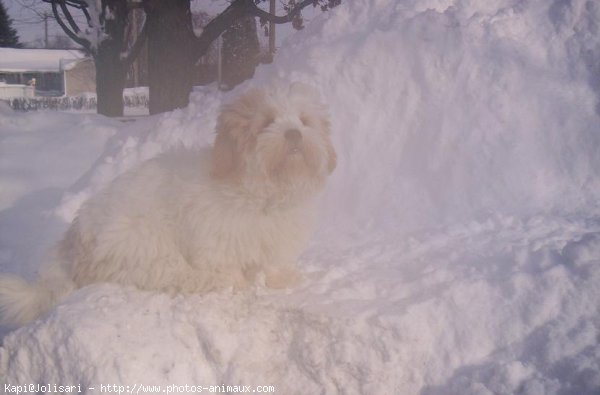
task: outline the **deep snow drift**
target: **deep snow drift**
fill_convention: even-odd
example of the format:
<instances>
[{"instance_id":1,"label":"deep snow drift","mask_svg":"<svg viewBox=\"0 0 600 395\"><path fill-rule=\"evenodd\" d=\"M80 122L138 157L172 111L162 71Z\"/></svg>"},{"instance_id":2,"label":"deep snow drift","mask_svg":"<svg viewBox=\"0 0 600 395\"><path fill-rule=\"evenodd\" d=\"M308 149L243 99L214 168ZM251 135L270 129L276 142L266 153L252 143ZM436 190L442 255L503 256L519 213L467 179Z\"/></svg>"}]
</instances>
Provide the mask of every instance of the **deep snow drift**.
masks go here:
<instances>
[{"instance_id":1,"label":"deep snow drift","mask_svg":"<svg viewBox=\"0 0 600 395\"><path fill-rule=\"evenodd\" d=\"M80 384L85 388L106 384L274 385L281 394L345 393L352 394L597 394L600 390L600 156L600 72L600 4L594 1L353 0L315 19L306 29L290 38L272 66L261 68L252 84L266 84L272 77L310 82L319 88L329 104L339 164L323 196L321 225L299 264L307 278L299 288L282 292L258 288L237 294L227 292L175 298L107 285L96 285L77 292L46 317L5 337L0 352L0 380L15 384L37 383ZM120 127L93 168L68 190L53 212L64 224L72 219L82 201L123 171L171 147L210 144L220 102L248 87L244 86L224 96L207 89L197 91L189 108ZM2 270L29 273L20 261L7 256ZM39 248L34 242L26 246L2 245L3 251ZM62 127L64 121L48 115L48 130Z\"/></svg>"}]
</instances>

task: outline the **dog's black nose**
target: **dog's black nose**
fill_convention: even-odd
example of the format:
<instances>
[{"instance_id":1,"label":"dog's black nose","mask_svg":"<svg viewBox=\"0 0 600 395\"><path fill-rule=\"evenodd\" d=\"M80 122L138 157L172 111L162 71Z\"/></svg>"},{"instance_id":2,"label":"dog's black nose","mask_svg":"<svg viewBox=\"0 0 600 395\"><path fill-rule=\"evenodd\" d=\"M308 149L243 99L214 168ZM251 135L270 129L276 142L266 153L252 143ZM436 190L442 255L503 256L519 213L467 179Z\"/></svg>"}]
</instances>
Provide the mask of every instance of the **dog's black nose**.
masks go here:
<instances>
[{"instance_id":1,"label":"dog's black nose","mask_svg":"<svg viewBox=\"0 0 600 395\"><path fill-rule=\"evenodd\" d=\"M300 144L302 140L302 135L300 131L296 129L290 129L285 132L285 137L288 142L293 145L296 146Z\"/></svg>"}]
</instances>

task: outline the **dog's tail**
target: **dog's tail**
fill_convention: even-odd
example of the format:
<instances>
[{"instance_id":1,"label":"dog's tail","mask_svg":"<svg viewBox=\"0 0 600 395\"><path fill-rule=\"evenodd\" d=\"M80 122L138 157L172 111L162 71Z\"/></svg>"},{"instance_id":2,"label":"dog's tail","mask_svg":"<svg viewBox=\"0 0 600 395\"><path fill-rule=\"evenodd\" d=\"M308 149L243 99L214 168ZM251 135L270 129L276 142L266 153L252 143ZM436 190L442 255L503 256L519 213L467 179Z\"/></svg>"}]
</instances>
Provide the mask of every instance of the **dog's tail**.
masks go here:
<instances>
[{"instance_id":1,"label":"dog's tail","mask_svg":"<svg viewBox=\"0 0 600 395\"><path fill-rule=\"evenodd\" d=\"M52 279L40 277L36 282L30 283L19 277L11 275L2 274L0 277L0 324L12 327L22 326L35 319L52 308L56 303L73 290L72 282L64 279Z\"/></svg>"}]
</instances>

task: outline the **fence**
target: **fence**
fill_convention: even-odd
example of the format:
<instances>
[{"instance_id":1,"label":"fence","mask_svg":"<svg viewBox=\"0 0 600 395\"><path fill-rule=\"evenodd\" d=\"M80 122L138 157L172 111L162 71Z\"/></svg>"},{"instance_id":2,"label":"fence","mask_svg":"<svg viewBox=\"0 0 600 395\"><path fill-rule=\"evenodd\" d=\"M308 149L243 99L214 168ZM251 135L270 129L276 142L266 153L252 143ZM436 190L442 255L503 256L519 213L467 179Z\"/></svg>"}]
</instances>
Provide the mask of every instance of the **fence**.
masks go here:
<instances>
[{"instance_id":1,"label":"fence","mask_svg":"<svg viewBox=\"0 0 600 395\"><path fill-rule=\"evenodd\" d=\"M33 86L18 84L7 84L0 80L0 99L5 99L13 97L22 97L33 98L35 95L35 91Z\"/></svg>"},{"instance_id":2,"label":"fence","mask_svg":"<svg viewBox=\"0 0 600 395\"><path fill-rule=\"evenodd\" d=\"M97 102L95 95L83 95L71 97L43 97L27 98L23 97L8 99L3 99L13 110L20 111L54 110L57 111L92 111L96 110ZM125 107L143 107L148 108L148 96L146 92L125 93L123 97Z\"/></svg>"}]
</instances>

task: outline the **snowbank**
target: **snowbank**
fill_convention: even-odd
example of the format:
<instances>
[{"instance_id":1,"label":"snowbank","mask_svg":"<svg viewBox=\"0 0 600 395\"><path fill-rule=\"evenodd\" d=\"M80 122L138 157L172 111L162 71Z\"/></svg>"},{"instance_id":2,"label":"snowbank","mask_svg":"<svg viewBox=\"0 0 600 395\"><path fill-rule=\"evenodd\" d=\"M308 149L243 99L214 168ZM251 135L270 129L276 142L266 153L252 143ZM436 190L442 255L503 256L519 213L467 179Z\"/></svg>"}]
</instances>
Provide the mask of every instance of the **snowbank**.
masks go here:
<instances>
[{"instance_id":1,"label":"snowbank","mask_svg":"<svg viewBox=\"0 0 600 395\"><path fill-rule=\"evenodd\" d=\"M84 171L91 168L104 148L106 141L122 126L119 122L95 115L80 116L51 112L24 113L14 112L4 103L0 104L0 270L14 272L24 275L31 275L46 258L46 248L56 240L56 233L64 228L64 223L50 214L60 202L64 189L75 183Z\"/></svg>"},{"instance_id":2,"label":"snowbank","mask_svg":"<svg viewBox=\"0 0 600 395\"><path fill-rule=\"evenodd\" d=\"M597 154L600 138L597 108L600 78L596 62L600 49L600 40L597 23L600 13L598 3L586 1L395 1L353 1L307 28L306 32L293 38L289 50L281 52L273 70L264 70L263 78L274 72L283 78L308 80L319 85L332 107L334 127L341 158L341 168L332 183L329 212L338 221L347 218L350 225L360 221L403 231L495 212L527 214L538 212L587 210L598 201L600 158Z\"/></svg>"},{"instance_id":3,"label":"snowbank","mask_svg":"<svg viewBox=\"0 0 600 395\"><path fill-rule=\"evenodd\" d=\"M105 384L274 385L282 394L335 393L362 394L596 394L600 389L600 212L600 133L600 78L596 67L600 58L599 5L595 1L353 0L316 19L306 29L290 38L273 65L260 69L252 84L264 84L274 78L305 81L318 86L330 106L339 164L323 197L323 216L317 235L299 262L307 280L299 287L284 293L257 288L248 292L173 298L100 284L79 291L46 317L5 337L0 354L0 379L14 384L35 382L83 385L84 389ZM200 89L187 109L151 118L123 128L109 143L98 163L68 191L55 213L69 222L82 201L123 171L171 147L210 144L219 104L228 98Z\"/></svg>"}]
</instances>

